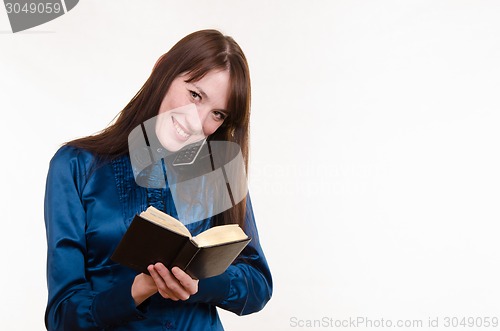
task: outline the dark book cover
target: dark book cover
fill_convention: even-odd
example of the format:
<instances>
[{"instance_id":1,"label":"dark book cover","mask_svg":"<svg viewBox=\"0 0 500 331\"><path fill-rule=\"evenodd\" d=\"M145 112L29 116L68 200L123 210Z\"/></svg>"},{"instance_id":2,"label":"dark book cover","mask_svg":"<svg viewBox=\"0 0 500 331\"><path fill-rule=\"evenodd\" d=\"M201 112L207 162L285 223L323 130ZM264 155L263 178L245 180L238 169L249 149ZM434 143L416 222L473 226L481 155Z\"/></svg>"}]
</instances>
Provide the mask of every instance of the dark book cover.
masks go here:
<instances>
[{"instance_id":1,"label":"dark book cover","mask_svg":"<svg viewBox=\"0 0 500 331\"><path fill-rule=\"evenodd\" d=\"M223 273L252 239L248 238L247 239L216 245L203 247L199 248L191 241L186 242L186 244L172 264L172 267L177 266L183 270L193 278L200 279L212 277Z\"/></svg>"},{"instance_id":2,"label":"dark book cover","mask_svg":"<svg viewBox=\"0 0 500 331\"><path fill-rule=\"evenodd\" d=\"M198 247L189 237L175 232L136 215L128 229L111 257L112 260L140 272L148 274L147 266L158 262L162 263L169 269L177 265L193 278L200 279L211 277L223 273L250 241L252 238L204 247Z\"/></svg>"}]
</instances>

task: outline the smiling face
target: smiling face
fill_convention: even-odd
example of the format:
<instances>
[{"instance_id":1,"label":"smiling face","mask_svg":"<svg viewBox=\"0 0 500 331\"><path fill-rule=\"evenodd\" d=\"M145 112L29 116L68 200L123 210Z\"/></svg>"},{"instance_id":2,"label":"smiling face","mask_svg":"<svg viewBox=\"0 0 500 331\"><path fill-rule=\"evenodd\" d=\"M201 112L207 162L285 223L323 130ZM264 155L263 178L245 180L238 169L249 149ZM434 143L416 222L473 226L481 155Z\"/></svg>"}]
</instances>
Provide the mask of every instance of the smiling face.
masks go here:
<instances>
[{"instance_id":1,"label":"smiling face","mask_svg":"<svg viewBox=\"0 0 500 331\"><path fill-rule=\"evenodd\" d=\"M226 69L221 71L209 71L204 77L197 81L187 82L189 76L185 74L179 76L174 79L160 106L156 126L156 132L160 142L167 150L174 152L189 144L205 138L213 133L221 126L228 114L226 109L229 92L229 73Z\"/></svg>"}]
</instances>

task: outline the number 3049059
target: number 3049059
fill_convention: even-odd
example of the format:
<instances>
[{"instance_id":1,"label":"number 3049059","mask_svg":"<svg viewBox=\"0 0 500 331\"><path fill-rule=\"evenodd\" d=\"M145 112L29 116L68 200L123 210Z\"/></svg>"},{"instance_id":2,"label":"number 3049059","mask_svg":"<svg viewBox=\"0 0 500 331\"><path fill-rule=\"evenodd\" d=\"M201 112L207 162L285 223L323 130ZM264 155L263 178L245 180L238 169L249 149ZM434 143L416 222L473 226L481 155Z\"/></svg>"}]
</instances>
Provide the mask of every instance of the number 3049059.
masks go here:
<instances>
[{"instance_id":1,"label":"number 3049059","mask_svg":"<svg viewBox=\"0 0 500 331\"><path fill-rule=\"evenodd\" d=\"M26 3L22 4L18 3L4 3L8 14L14 13L15 14L24 13L29 14L42 13L49 14L53 13L58 14L63 10L60 3L37 3L31 2L33 3Z\"/></svg>"},{"instance_id":2,"label":"number 3049059","mask_svg":"<svg viewBox=\"0 0 500 331\"><path fill-rule=\"evenodd\" d=\"M444 327L454 327L452 328L460 327L479 328L498 327L499 323L498 317L444 317Z\"/></svg>"}]
</instances>

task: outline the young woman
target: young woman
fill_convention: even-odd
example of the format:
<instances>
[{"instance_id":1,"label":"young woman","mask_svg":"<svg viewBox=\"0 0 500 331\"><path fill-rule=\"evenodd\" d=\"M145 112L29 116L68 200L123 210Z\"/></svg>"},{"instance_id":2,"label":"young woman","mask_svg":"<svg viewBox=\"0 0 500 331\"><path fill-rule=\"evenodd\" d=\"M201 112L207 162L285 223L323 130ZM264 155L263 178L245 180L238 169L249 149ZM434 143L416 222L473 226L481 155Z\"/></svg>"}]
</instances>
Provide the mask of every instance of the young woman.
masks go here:
<instances>
[{"instance_id":1,"label":"young woman","mask_svg":"<svg viewBox=\"0 0 500 331\"><path fill-rule=\"evenodd\" d=\"M176 266L170 270L160 263L148 267L149 274L139 274L128 268L114 263L110 257L134 216L151 205L175 217L176 210L169 187L145 187L137 185L129 154L128 137L133 129L156 116L170 114L162 135L164 147L175 151L196 136L204 136L211 140L232 141L240 146L246 167L248 163L248 138L250 106L250 81L247 62L243 53L235 41L215 30L202 30L186 36L158 60L148 80L122 111L114 123L98 134L72 141L60 148L51 161L47 181L45 201L45 218L48 247L47 270L49 298L45 316L47 330L223 330L215 307L226 309L240 315L253 313L263 308L272 295L272 278L260 245L249 196L230 209L210 218L186 224L193 236L215 225L238 223L253 240L222 275L195 281ZM198 114L198 126L189 124L175 110L194 104Z\"/></svg>"}]
</instances>

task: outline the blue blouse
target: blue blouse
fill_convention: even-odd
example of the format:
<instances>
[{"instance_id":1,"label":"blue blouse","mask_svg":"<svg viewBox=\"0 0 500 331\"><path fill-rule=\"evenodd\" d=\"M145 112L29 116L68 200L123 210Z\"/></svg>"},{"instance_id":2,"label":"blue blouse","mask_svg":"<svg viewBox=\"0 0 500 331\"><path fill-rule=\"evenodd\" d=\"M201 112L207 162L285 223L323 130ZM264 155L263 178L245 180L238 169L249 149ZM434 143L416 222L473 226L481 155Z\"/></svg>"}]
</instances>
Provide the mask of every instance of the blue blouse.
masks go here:
<instances>
[{"instance_id":1,"label":"blue blouse","mask_svg":"<svg viewBox=\"0 0 500 331\"><path fill-rule=\"evenodd\" d=\"M48 302L44 321L49 330L223 330L217 311L216 306L241 315L249 314L261 310L272 295L272 280L269 268L260 245L250 199L247 200L245 232L253 239L232 265L221 275L199 281L199 290L186 301L174 301L163 298L157 293L136 308L131 293L131 288L136 272L111 261L110 257L134 216L152 205L176 217L174 204L168 188L158 189L147 189L136 185L128 155L95 167L93 154L87 151L64 145L52 158L47 179L45 201L45 219L48 249L47 264ZM211 218L186 225L193 236L213 226Z\"/></svg>"}]
</instances>

